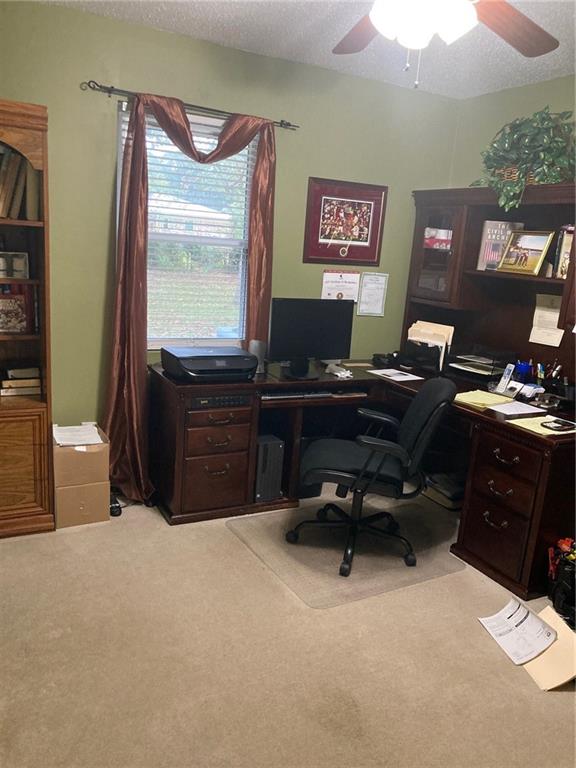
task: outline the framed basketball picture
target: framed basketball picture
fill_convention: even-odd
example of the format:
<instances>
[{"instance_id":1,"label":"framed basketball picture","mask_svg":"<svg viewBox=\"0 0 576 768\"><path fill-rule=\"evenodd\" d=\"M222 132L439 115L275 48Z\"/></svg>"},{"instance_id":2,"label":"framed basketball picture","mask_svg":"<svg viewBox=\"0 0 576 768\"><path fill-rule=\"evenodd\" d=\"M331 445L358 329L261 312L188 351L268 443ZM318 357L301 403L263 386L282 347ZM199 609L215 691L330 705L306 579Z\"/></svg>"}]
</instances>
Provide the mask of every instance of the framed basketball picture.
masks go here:
<instances>
[{"instance_id":1,"label":"framed basketball picture","mask_svg":"<svg viewBox=\"0 0 576 768\"><path fill-rule=\"evenodd\" d=\"M356 265L379 266L380 252L388 188L384 186L317 178L310 178L308 186L303 262L308 263L322 263Z\"/></svg>"}]
</instances>

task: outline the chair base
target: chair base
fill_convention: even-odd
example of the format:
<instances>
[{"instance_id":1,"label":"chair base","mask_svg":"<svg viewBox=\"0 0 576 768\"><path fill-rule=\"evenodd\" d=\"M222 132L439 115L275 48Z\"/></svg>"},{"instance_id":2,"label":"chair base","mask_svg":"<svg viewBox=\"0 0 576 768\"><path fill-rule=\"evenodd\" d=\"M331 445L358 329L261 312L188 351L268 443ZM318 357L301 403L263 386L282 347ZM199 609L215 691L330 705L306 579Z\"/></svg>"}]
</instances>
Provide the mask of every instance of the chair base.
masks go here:
<instances>
[{"instance_id":1,"label":"chair base","mask_svg":"<svg viewBox=\"0 0 576 768\"><path fill-rule=\"evenodd\" d=\"M353 560L355 552L356 538L359 533L367 533L382 538L399 540L405 548L404 561L407 566L416 566L416 560L411 543L398 533L399 525L389 512L380 512L365 517L361 516L362 508L363 494L359 492L354 492L352 511L351 515L333 503L329 503L317 511L316 519L302 521L293 529L286 532L285 537L287 542L294 544L298 543L300 530L305 527L345 528L348 532L343 558L338 572L341 576L346 577L350 575ZM386 520L386 528L377 527L374 523L382 520ZM334 514L336 519L329 517L330 513Z\"/></svg>"}]
</instances>

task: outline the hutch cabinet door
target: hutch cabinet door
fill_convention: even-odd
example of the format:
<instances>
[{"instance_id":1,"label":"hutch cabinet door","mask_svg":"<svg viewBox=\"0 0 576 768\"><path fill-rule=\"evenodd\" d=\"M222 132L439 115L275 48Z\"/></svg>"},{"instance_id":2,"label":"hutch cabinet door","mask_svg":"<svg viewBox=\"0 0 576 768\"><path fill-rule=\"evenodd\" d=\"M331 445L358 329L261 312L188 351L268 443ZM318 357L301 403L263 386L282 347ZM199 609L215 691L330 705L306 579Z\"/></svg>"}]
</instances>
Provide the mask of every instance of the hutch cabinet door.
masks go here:
<instances>
[{"instance_id":1,"label":"hutch cabinet door","mask_svg":"<svg viewBox=\"0 0 576 768\"><path fill-rule=\"evenodd\" d=\"M47 430L45 411L2 415L0 419L0 518L13 517L38 513L45 513L48 509L48 464L46 438Z\"/></svg>"},{"instance_id":2,"label":"hutch cabinet door","mask_svg":"<svg viewBox=\"0 0 576 768\"><path fill-rule=\"evenodd\" d=\"M409 292L410 296L445 303L450 302L457 287L461 256L461 244L465 211L464 207L430 207L426 206L417 211L417 215L414 239Z\"/></svg>"}]
</instances>

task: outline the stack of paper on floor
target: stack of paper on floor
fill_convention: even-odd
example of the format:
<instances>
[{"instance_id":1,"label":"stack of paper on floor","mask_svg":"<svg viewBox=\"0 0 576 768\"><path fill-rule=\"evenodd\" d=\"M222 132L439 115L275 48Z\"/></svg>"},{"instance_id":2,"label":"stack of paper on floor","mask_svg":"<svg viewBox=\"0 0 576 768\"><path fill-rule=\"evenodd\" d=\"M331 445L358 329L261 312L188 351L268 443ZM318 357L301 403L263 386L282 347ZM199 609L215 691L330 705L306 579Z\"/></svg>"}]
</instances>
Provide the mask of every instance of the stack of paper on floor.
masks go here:
<instances>
[{"instance_id":1,"label":"stack of paper on floor","mask_svg":"<svg viewBox=\"0 0 576 768\"><path fill-rule=\"evenodd\" d=\"M409 327L407 336L408 340L430 346L437 346L440 350L440 369L442 371L446 349L450 347L454 331L454 327L452 326L418 320Z\"/></svg>"},{"instance_id":2,"label":"stack of paper on floor","mask_svg":"<svg viewBox=\"0 0 576 768\"><path fill-rule=\"evenodd\" d=\"M547 606L538 614L534 614L527 606L516 599L512 599L501 611L489 617L478 619L503 650L516 665L522 665L542 690L551 690L570 681L576 677L576 636L551 606Z\"/></svg>"}]
</instances>

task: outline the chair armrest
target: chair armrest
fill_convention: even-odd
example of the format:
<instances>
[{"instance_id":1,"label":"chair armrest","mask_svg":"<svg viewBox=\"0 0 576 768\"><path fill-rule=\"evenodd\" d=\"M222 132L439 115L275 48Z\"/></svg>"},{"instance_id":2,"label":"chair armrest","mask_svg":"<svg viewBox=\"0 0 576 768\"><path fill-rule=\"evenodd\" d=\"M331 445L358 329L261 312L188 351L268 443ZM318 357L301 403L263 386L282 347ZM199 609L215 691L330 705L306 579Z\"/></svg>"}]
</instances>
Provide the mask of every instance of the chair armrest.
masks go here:
<instances>
[{"instance_id":1,"label":"chair armrest","mask_svg":"<svg viewBox=\"0 0 576 768\"><path fill-rule=\"evenodd\" d=\"M372 436L361 435L356 438L357 444L369 448L375 452L391 455L399 459L404 467L410 466L410 456L403 447L395 443Z\"/></svg>"},{"instance_id":2,"label":"chair armrest","mask_svg":"<svg viewBox=\"0 0 576 768\"><path fill-rule=\"evenodd\" d=\"M373 410L364 408L360 408L356 411L360 416L364 417L378 424L382 427L385 426L392 426L397 433L401 422L396 418L388 414Z\"/></svg>"}]
</instances>

